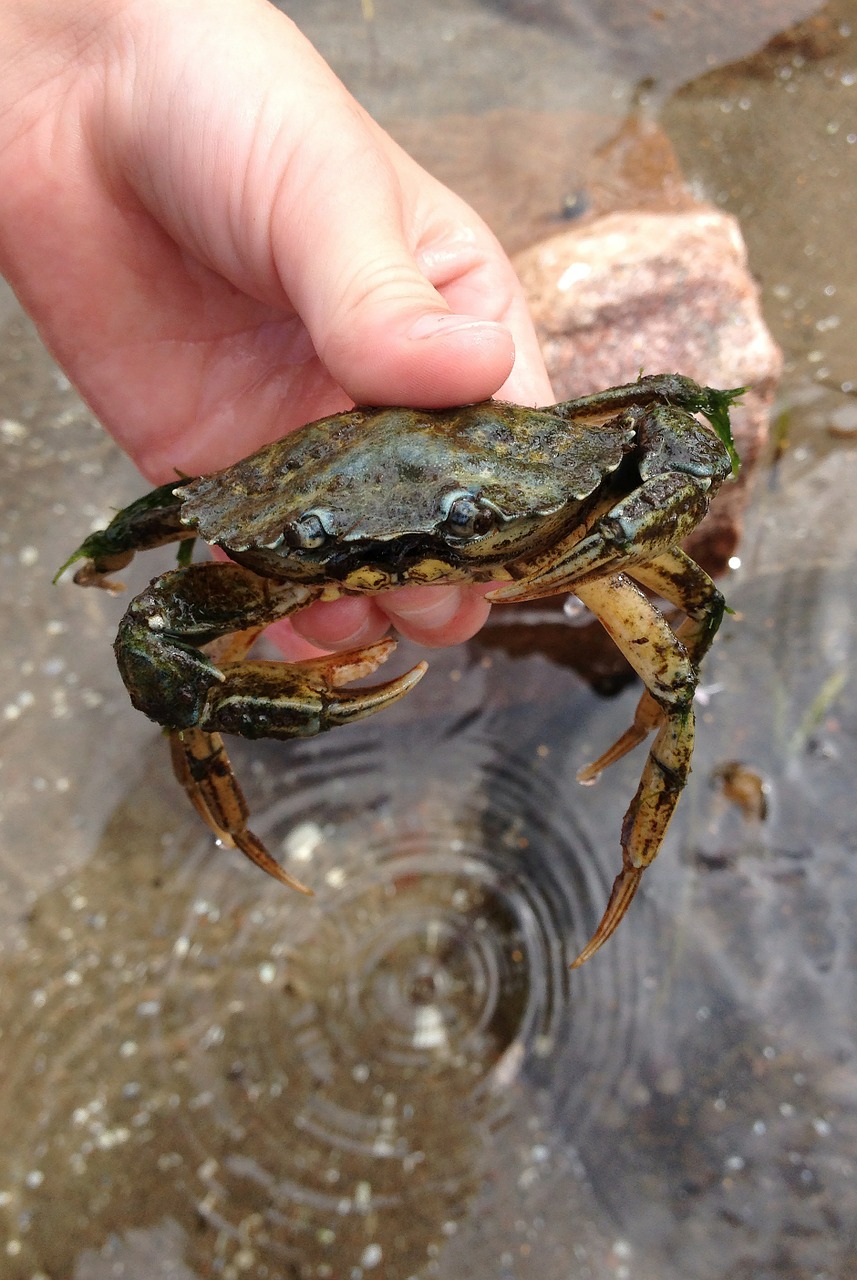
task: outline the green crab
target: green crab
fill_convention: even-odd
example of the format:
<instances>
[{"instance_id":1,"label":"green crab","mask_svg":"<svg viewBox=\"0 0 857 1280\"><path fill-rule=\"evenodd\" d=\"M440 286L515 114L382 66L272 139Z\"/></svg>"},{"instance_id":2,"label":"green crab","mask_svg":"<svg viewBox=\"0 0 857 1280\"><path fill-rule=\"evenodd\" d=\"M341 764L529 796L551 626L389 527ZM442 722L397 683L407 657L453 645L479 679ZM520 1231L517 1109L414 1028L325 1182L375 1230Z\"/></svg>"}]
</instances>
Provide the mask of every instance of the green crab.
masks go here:
<instances>
[{"instance_id":1,"label":"green crab","mask_svg":"<svg viewBox=\"0 0 857 1280\"><path fill-rule=\"evenodd\" d=\"M114 642L118 665L134 705L169 731L175 770L196 808L216 835L278 879L306 892L270 855L248 826L248 809L219 735L285 738L307 736L367 716L400 698L422 677L426 664L370 689L342 687L376 669L396 645L390 638L355 652L295 663L248 659L248 651L264 627L320 598L383 591L405 583L497 582L488 599L504 603L572 592L599 618L646 685L631 728L579 777L586 782L655 732L638 788L622 825L623 862L601 922L573 964L585 962L615 930L660 845L689 771L694 735L693 699L700 663L720 625L725 601L708 576L677 546L701 520L720 484L737 465L729 425L729 406L741 391L716 391L676 375L663 375L536 410L495 400L446 410L358 407L308 425L218 473L164 484L117 514L108 527L89 536L62 567L87 559L74 580L101 587L140 550L183 539L178 567L160 575L130 603ZM225 551L229 561L189 564L190 540L199 537ZM646 591L681 609L687 619L673 632Z\"/></svg>"}]
</instances>

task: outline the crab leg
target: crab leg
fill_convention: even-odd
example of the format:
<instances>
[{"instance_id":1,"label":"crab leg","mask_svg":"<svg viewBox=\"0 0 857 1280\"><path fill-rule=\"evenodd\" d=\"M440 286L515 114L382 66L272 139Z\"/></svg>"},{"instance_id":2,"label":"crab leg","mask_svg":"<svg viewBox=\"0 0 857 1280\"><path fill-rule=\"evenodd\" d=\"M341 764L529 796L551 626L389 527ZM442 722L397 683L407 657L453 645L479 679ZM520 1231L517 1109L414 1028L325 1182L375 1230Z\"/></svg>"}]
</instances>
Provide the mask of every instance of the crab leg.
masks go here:
<instances>
[{"instance_id":1,"label":"crab leg","mask_svg":"<svg viewBox=\"0 0 857 1280\"><path fill-rule=\"evenodd\" d=\"M657 609L625 574L580 584L575 588L582 600L595 613L648 687L632 729L633 741L627 741L627 734L596 763L595 770L617 758L662 721L649 751L638 788L624 819L621 840L624 867L615 880L606 910L594 934L572 965L579 968L611 936L626 912L646 867L652 862L659 849L689 773L694 739L693 695L698 677L685 649Z\"/></svg>"},{"instance_id":2,"label":"crab leg","mask_svg":"<svg viewBox=\"0 0 857 1280\"><path fill-rule=\"evenodd\" d=\"M168 731L172 766L175 776L186 792L191 803L222 845L233 848L236 842L232 834L245 831L249 810L220 735L195 728ZM263 627L253 627L216 640L207 646L207 654L214 662L239 660L248 652L262 631ZM268 872L290 883L292 879L266 855L276 869ZM293 886L303 891L305 887L295 880Z\"/></svg>"},{"instance_id":3,"label":"crab leg","mask_svg":"<svg viewBox=\"0 0 857 1280\"><path fill-rule=\"evenodd\" d=\"M309 895L313 892L292 876L274 860L257 836L248 828L249 808L220 734L196 728L169 731L170 752L174 773L200 817L205 821L221 845L240 848L247 857L268 874L288 887ZM239 661L250 649L264 628L255 627L223 637L207 646L208 657L219 663Z\"/></svg>"},{"instance_id":4,"label":"crab leg","mask_svg":"<svg viewBox=\"0 0 857 1280\"><path fill-rule=\"evenodd\" d=\"M169 735L172 764L177 779L186 791L193 806L223 846L236 846L261 869L290 888L309 895L313 892L292 876L274 860L258 837L248 828L249 808L234 772L220 734L194 728L172 731Z\"/></svg>"},{"instance_id":5,"label":"crab leg","mask_svg":"<svg viewBox=\"0 0 857 1280\"><path fill-rule=\"evenodd\" d=\"M622 833L623 869L614 884L608 906L595 934L574 962L574 968L585 962L616 929L635 893L644 869L656 856L690 769L694 735L693 699L700 664L721 622L725 601L709 577L684 553L664 540L684 537L703 515L708 503L707 484L686 473L675 471L655 476L598 518L587 535L570 534L557 562L518 564L522 579L491 592L491 601L534 599L570 589L596 614L646 685L630 727L601 757L577 775L587 783L657 730L636 794L626 815ZM626 574L681 608L689 616L674 633L657 609Z\"/></svg>"},{"instance_id":6,"label":"crab leg","mask_svg":"<svg viewBox=\"0 0 857 1280\"><path fill-rule=\"evenodd\" d=\"M187 482L186 478L177 478L143 496L116 514L108 526L89 535L60 568L54 578L55 583L66 569L79 560L86 561L75 573L74 580L78 585L99 587L115 593L123 589L122 584L111 579L110 575L129 565L136 553L178 541L185 541L191 550L196 531L182 524L180 516L182 503L174 491ZM180 557L181 563L188 563L189 559Z\"/></svg>"},{"instance_id":7,"label":"crab leg","mask_svg":"<svg viewBox=\"0 0 857 1280\"><path fill-rule=\"evenodd\" d=\"M497 603L527 601L550 596L564 590L576 590L579 582L624 571L635 573L635 565L651 562L688 536L706 513L709 497L706 483L678 472L658 476L642 485L627 498L617 503L596 521L589 532L581 538L577 529L540 561L534 559L510 566L510 572L522 574L519 581L506 584L492 592L488 598Z\"/></svg>"},{"instance_id":8,"label":"crab leg","mask_svg":"<svg viewBox=\"0 0 857 1280\"><path fill-rule=\"evenodd\" d=\"M696 670L684 646L657 609L625 574L573 584L575 592L600 620L647 687L631 728L601 758L579 775L582 781L593 780L597 773L643 740L652 729L658 729L645 765L639 786L625 817L622 832L623 869L615 881L607 907L595 933L571 967L579 967L611 936L626 912L645 869L655 858L689 773L694 737L693 695L697 680Z\"/></svg>"},{"instance_id":9,"label":"crab leg","mask_svg":"<svg viewBox=\"0 0 857 1280\"><path fill-rule=\"evenodd\" d=\"M707 573L689 556L679 548L675 547L643 563L630 566L628 572L636 580L659 596L681 609L688 616L676 631L694 666L698 669L718 630L725 610L725 602L723 596Z\"/></svg>"},{"instance_id":10,"label":"crab leg","mask_svg":"<svg viewBox=\"0 0 857 1280\"><path fill-rule=\"evenodd\" d=\"M631 566L628 571L630 576L683 611L688 616L675 632L697 673L718 629L725 609L725 599L707 573L679 548L673 548L645 564ZM603 769L614 763L640 743L663 722L663 710L647 689L639 701L632 724L624 734L594 762L578 773L579 780L585 783L593 782Z\"/></svg>"},{"instance_id":11,"label":"crab leg","mask_svg":"<svg viewBox=\"0 0 857 1280\"><path fill-rule=\"evenodd\" d=\"M386 639L359 652L294 663L250 661L223 663L220 669L226 677L203 724L217 724L237 733L236 717L251 725L264 706L266 737L291 737L296 723L304 723L307 697L325 701L326 727L366 717L404 694L419 680L427 667L424 662L400 679L364 692L345 691L334 697L330 691L352 680L372 673L395 649L395 640ZM211 728L194 726L169 733L173 770L199 814L224 846L234 845L265 872L291 888L307 894L312 892L277 864L258 837L248 828L249 808L230 761L220 733ZM280 727L271 723L272 707L285 694L293 702Z\"/></svg>"},{"instance_id":12,"label":"crab leg","mask_svg":"<svg viewBox=\"0 0 857 1280\"><path fill-rule=\"evenodd\" d=\"M657 854L689 772L694 736L692 700L698 677L698 668L717 631L725 608L723 597L708 575L684 552L673 546L638 564L634 556L604 555L606 540L598 532L577 544L583 548L583 581L575 579L575 554L564 557L564 574L553 570L537 575L534 583L523 581L493 592L489 599L531 598L565 589L574 591L601 621L646 685L631 726L609 749L577 776L587 783L658 729L636 794L626 815L622 835L623 869L614 884L608 906L595 934L572 966L579 967L605 942L623 918L645 869ZM627 574L684 611L688 616L675 633ZM605 577L588 577L591 571L604 573L605 561L627 565L627 572Z\"/></svg>"}]
</instances>

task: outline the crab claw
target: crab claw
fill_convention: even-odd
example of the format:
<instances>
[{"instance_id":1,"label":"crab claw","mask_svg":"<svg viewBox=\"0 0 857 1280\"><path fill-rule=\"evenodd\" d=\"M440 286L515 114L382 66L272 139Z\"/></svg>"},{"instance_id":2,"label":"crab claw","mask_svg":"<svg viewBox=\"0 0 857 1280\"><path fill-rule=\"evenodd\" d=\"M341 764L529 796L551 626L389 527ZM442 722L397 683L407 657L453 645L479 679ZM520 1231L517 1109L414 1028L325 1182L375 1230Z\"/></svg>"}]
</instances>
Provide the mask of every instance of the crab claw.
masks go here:
<instances>
[{"instance_id":1,"label":"crab claw","mask_svg":"<svg viewBox=\"0 0 857 1280\"><path fill-rule=\"evenodd\" d=\"M329 727L364 718L382 709L403 696L416 685L428 669L428 663L423 661L417 664L407 672L389 681L366 689L346 690L328 702L326 710L326 718Z\"/></svg>"},{"instance_id":2,"label":"crab claw","mask_svg":"<svg viewBox=\"0 0 857 1280\"><path fill-rule=\"evenodd\" d=\"M200 717L200 727L209 731L235 733L248 738L267 737L282 739L312 736L327 729L369 716L405 695L419 680L428 668L423 661L409 671L383 684L353 690L342 687L373 672L393 651L397 642L388 638L357 651L320 657L293 663L264 660L247 660L219 664L220 681L208 690L205 709Z\"/></svg>"},{"instance_id":3,"label":"crab claw","mask_svg":"<svg viewBox=\"0 0 857 1280\"><path fill-rule=\"evenodd\" d=\"M273 857L248 825L249 810L219 733L223 729L249 737L266 736L278 738L305 736L370 715L406 694L428 669L424 661L394 680L366 689L340 691L342 685L371 674L394 651L396 640L387 638L362 650L295 663L245 660L222 662L218 668L221 678L210 691L201 724L171 731L170 738L174 770L196 810L223 844L235 846L262 870L289 887L305 894L313 892L289 873ZM238 653L251 638L249 631L233 650Z\"/></svg>"},{"instance_id":4,"label":"crab claw","mask_svg":"<svg viewBox=\"0 0 857 1280\"><path fill-rule=\"evenodd\" d=\"M422 661L405 673L384 683L358 690L345 690L328 700L326 708L326 727L332 727L369 716L402 697L416 685L428 669L428 662ZM338 690L344 685L374 672L396 647L396 640L386 638L359 651L309 660L298 665L308 674L317 675L321 683Z\"/></svg>"}]
</instances>

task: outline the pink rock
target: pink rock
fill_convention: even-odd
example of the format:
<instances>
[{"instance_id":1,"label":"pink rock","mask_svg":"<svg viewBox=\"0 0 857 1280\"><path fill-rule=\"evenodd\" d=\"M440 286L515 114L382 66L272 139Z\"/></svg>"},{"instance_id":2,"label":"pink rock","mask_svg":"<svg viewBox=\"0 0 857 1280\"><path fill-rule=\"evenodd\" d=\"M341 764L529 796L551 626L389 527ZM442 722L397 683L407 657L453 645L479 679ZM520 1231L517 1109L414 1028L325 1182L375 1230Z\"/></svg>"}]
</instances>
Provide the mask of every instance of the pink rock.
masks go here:
<instances>
[{"instance_id":1,"label":"pink rock","mask_svg":"<svg viewBox=\"0 0 857 1280\"><path fill-rule=\"evenodd\" d=\"M737 544L753 466L766 439L769 414L783 359L761 316L758 289L749 271L744 243L736 219L712 208L701 206L674 212L615 212L549 238L518 255L514 262L527 294L558 401L633 380L641 373L678 372L717 388L745 387L749 389L733 413L733 428L743 467L738 482L725 484L690 549L712 571L722 570Z\"/></svg>"}]
</instances>

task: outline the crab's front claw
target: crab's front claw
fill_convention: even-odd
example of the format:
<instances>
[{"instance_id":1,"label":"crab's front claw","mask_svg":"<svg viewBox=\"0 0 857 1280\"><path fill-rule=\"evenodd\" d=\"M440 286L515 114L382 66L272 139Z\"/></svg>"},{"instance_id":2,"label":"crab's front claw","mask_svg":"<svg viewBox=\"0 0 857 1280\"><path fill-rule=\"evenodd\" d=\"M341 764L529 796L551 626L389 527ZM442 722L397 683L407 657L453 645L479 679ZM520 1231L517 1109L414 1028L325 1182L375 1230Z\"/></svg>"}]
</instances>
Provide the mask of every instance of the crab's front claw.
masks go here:
<instances>
[{"instance_id":1,"label":"crab's front claw","mask_svg":"<svg viewBox=\"0 0 857 1280\"><path fill-rule=\"evenodd\" d=\"M307 736L374 713L409 692L428 667L424 662L397 678L368 689L346 690L341 686L371 674L393 651L396 642L389 638L358 651L292 663L247 660L220 662L220 682L211 688L199 724L170 732L173 769L199 814L223 844L237 846L248 859L278 881L303 893L312 893L277 862L248 825L249 809L221 739L221 731L234 732L247 737L266 736L280 738Z\"/></svg>"},{"instance_id":2,"label":"crab's front claw","mask_svg":"<svg viewBox=\"0 0 857 1280\"><path fill-rule=\"evenodd\" d=\"M222 681L209 689L207 703L199 722L202 728L219 732L235 733L248 738L267 737L280 738L307 737L375 713L405 695L421 679L428 666L423 661L401 676L370 688L346 689L342 687L373 672L394 650L396 641L389 638L360 650L292 663L262 660L221 664Z\"/></svg>"}]
</instances>

